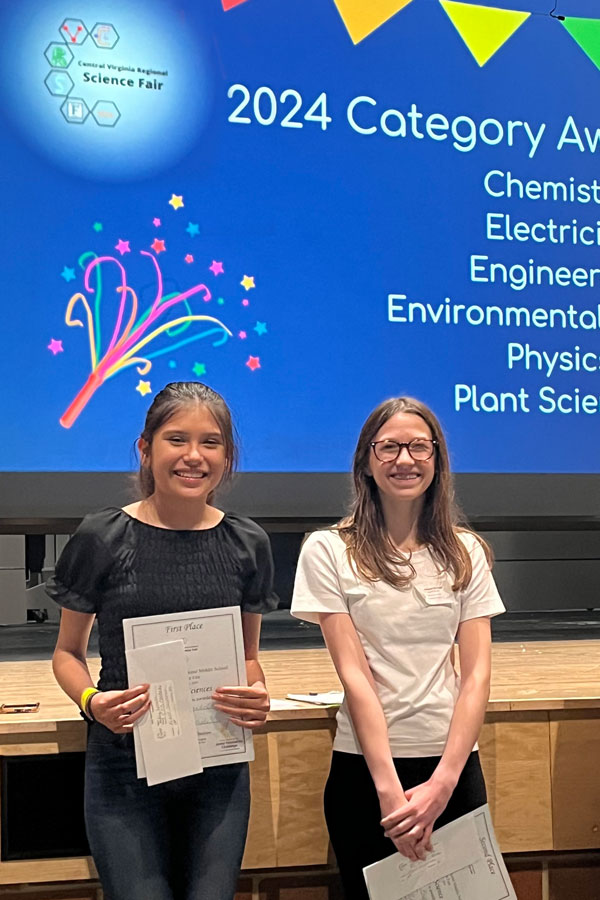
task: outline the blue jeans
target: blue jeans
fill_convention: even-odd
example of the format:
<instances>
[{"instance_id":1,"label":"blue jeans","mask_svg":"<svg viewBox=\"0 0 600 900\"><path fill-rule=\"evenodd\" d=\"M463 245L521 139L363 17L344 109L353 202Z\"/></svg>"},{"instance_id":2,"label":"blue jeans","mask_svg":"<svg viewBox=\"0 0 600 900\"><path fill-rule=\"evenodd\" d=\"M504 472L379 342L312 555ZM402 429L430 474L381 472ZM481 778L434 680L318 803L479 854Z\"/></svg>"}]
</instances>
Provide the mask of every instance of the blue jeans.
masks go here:
<instances>
[{"instance_id":1,"label":"blue jeans","mask_svg":"<svg viewBox=\"0 0 600 900\"><path fill-rule=\"evenodd\" d=\"M85 817L88 840L104 891L105 900L233 900L245 845L250 804L248 764L237 764L208 768L202 773L149 787L144 779L137 779L132 735L114 735L100 724L92 724L90 730L86 759L85 792Z\"/></svg>"}]
</instances>

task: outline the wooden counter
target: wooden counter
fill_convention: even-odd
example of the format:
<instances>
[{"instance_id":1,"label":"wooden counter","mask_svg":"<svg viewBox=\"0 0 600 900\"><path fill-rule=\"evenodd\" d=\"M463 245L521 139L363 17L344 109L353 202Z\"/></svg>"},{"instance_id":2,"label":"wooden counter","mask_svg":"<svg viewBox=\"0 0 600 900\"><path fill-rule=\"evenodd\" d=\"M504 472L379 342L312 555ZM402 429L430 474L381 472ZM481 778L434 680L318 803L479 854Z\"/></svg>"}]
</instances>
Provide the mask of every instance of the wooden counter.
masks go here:
<instances>
[{"instance_id":1,"label":"wooden counter","mask_svg":"<svg viewBox=\"0 0 600 900\"><path fill-rule=\"evenodd\" d=\"M493 675L489 707L480 742L490 801L502 850L506 853L600 849L600 780L597 775L597 761L600 757L600 641L500 643L493 646ZM325 865L330 859L321 801L335 728L335 710L289 702L286 708L272 711L267 724L255 738L256 759L252 766L252 813L244 868L265 871L278 868ZM0 702L40 701L39 713L0 717L0 755L51 754L84 750L86 728L75 707L53 681L50 661L0 663ZM281 699L289 692L326 691L340 686L326 650L268 651L261 656L272 698ZM0 862L0 885L94 878L93 864L88 858ZM98 660L90 660L92 675L97 676Z\"/></svg>"}]
</instances>

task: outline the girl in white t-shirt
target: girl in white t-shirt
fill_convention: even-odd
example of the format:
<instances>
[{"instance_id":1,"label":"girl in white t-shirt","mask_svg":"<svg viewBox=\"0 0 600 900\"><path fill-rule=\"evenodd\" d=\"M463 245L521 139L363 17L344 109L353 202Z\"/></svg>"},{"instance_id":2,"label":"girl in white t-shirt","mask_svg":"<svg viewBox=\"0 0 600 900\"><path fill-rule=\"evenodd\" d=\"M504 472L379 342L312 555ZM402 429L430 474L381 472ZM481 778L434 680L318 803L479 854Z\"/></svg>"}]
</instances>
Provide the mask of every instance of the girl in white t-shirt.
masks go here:
<instances>
[{"instance_id":1,"label":"girl in white t-shirt","mask_svg":"<svg viewBox=\"0 0 600 900\"><path fill-rule=\"evenodd\" d=\"M457 525L447 447L438 419L423 403L404 396L383 402L367 419L359 437L353 464L355 499L350 514L330 530L313 533L301 548L291 612L300 618L319 623L346 694L340 709L331 769L325 793L325 815L348 900L368 900L362 868L398 850L412 860L426 857L432 830L486 803L486 792L476 747L489 693L491 644L490 617L505 610L490 572L488 547L474 533ZM454 666L454 640L458 642L461 667L460 680Z\"/></svg>"}]
</instances>

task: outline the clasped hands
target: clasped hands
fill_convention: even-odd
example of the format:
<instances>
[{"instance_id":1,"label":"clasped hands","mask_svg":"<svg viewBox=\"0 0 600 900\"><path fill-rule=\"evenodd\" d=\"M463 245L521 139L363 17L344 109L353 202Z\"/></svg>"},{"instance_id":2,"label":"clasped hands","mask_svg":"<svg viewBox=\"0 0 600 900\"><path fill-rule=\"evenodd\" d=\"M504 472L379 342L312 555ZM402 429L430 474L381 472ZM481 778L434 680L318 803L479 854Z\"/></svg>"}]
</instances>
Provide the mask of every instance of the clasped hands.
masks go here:
<instances>
[{"instance_id":1,"label":"clasped hands","mask_svg":"<svg viewBox=\"0 0 600 900\"><path fill-rule=\"evenodd\" d=\"M403 792L407 802L383 817L381 821L386 837L390 838L399 852L412 861L425 859L426 854L433 849L431 842L431 835L435 822L446 807L452 792L450 788L442 784L437 784L430 780Z\"/></svg>"},{"instance_id":2,"label":"clasped hands","mask_svg":"<svg viewBox=\"0 0 600 900\"><path fill-rule=\"evenodd\" d=\"M149 684L143 684L124 690L98 692L91 697L88 706L88 710L93 718L114 733L123 734L130 732L137 721L141 719L150 708ZM225 713L233 724L250 729L258 728L265 723L270 707L270 699L265 685L258 681L250 686L219 687L212 695L215 708Z\"/></svg>"}]
</instances>

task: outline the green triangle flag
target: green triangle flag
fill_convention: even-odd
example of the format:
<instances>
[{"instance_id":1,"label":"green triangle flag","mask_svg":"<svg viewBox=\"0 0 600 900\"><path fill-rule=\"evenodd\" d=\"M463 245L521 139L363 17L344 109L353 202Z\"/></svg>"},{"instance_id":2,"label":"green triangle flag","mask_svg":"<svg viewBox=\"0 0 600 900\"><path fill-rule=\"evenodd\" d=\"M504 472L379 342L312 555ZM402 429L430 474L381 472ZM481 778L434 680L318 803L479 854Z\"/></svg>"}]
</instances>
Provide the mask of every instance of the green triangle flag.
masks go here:
<instances>
[{"instance_id":1,"label":"green triangle flag","mask_svg":"<svg viewBox=\"0 0 600 900\"><path fill-rule=\"evenodd\" d=\"M439 0L442 6L478 64L482 67L514 33L529 16L530 12L515 11L460 2L453 0Z\"/></svg>"},{"instance_id":2,"label":"green triangle flag","mask_svg":"<svg viewBox=\"0 0 600 900\"><path fill-rule=\"evenodd\" d=\"M584 18L566 17L562 23L566 29L579 46L595 65L600 69L600 19Z\"/></svg>"}]
</instances>

